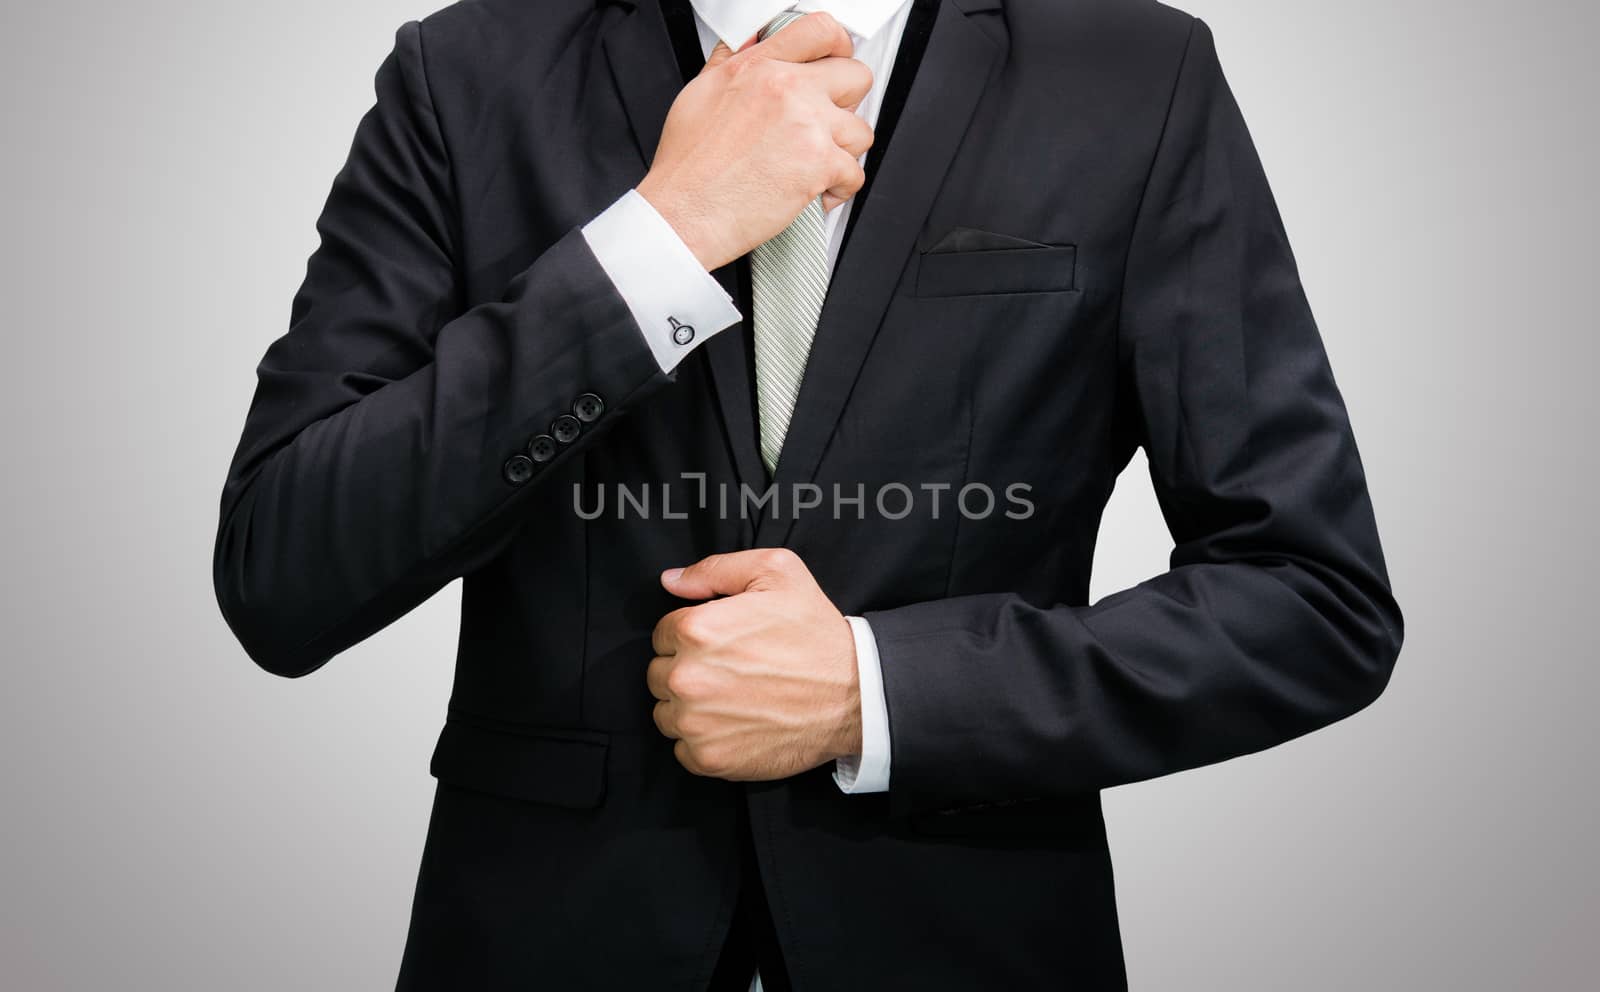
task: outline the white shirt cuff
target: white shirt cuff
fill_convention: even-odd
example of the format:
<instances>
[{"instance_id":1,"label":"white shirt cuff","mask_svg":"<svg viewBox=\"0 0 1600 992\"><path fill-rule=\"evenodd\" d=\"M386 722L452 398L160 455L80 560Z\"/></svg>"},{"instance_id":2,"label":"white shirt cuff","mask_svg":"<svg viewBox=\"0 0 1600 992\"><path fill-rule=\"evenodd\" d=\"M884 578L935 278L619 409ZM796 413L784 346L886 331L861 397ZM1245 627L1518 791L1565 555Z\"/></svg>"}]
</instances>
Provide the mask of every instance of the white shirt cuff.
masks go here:
<instances>
[{"instance_id":1,"label":"white shirt cuff","mask_svg":"<svg viewBox=\"0 0 1600 992\"><path fill-rule=\"evenodd\" d=\"M707 272L676 232L644 198L632 189L581 229L585 240L634 317L663 373L672 371L683 358L715 334L738 322L742 316L716 279Z\"/></svg>"},{"instance_id":2,"label":"white shirt cuff","mask_svg":"<svg viewBox=\"0 0 1600 992\"><path fill-rule=\"evenodd\" d=\"M847 617L854 637L862 711L861 717L863 749L861 755L843 757L836 760L833 776L838 787L847 794L886 792L890 782L891 749L886 700L883 688L880 657L875 637L867 621L860 617Z\"/></svg>"}]
</instances>

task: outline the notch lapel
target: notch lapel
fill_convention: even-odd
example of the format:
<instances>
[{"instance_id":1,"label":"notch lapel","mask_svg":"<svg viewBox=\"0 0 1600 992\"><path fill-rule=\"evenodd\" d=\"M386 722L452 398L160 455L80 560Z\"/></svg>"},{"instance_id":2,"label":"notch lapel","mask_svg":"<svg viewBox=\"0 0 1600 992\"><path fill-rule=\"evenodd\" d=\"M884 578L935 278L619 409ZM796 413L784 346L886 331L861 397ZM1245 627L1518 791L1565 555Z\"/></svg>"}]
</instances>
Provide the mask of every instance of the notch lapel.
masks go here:
<instances>
[{"instance_id":1,"label":"notch lapel","mask_svg":"<svg viewBox=\"0 0 1600 992\"><path fill-rule=\"evenodd\" d=\"M602 42L613 79L621 97L642 163L647 169L657 147L671 103L684 85L673 51L659 3L654 0L619 0L614 4L622 9L617 18L606 30Z\"/></svg>"},{"instance_id":2,"label":"notch lapel","mask_svg":"<svg viewBox=\"0 0 1600 992\"><path fill-rule=\"evenodd\" d=\"M754 407L754 389L750 371L750 348L746 329L748 318L746 314L739 323L720 332L700 348L709 367L715 395L738 481L758 491L766 484L766 470L760 458ZM740 296L737 284L738 267L744 263L736 261L718 269L713 274L731 298L738 300ZM754 540L754 522L740 515L742 540L747 544Z\"/></svg>"},{"instance_id":3,"label":"notch lapel","mask_svg":"<svg viewBox=\"0 0 1600 992\"><path fill-rule=\"evenodd\" d=\"M684 85L683 71L678 63L660 3L655 0L613 0L623 10L603 35L603 48L632 132L642 165L647 169L658 145L671 104ZM757 445L744 321L717 334L700 348L711 374L726 445L739 480L759 489L766 480ZM739 299L736 262L717 269L713 274L731 298ZM742 540L748 544L753 538L752 523L742 523Z\"/></svg>"},{"instance_id":4,"label":"notch lapel","mask_svg":"<svg viewBox=\"0 0 1600 992\"><path fill-rule=\"evenodd\" d=\"M757 525L755 544L768 547L783 546L794 524L794 513L782 510L795 485L811 482L884 316L892 293L987 83L1004 49L970 19L970 14L999 7L999 0L946 0L941 5L906 101L854 230L837 263L774 478L780 497L779 510L787 516L775 517L767 511Z\"/></svg>"}]
</instances>

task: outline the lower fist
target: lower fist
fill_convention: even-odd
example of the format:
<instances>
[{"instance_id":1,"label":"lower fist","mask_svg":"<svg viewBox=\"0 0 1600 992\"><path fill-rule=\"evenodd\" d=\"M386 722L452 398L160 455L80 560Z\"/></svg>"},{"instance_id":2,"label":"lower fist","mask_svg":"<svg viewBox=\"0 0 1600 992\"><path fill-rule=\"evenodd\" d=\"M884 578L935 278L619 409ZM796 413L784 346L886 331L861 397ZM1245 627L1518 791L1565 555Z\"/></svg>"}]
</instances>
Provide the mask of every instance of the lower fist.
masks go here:
<instances>
[{"instance_id":1,"label":"lower fist","mask_svg":"<svg viewBox=\"0 0 1600 992\"><path fill-rule=\"evenodd\" d=\"M789 777L837 758L859 753L861 747L860 702L853 634L847 620L825 595L798 556L785 549L760 549L712 556L688 567L663 573L662 585L677 597L709 601L671 612L656 625L652 640L656 656L647 668L647 685L657 701L653 717L660 732L676 741L674 752L681 765L695 774L734 780L769 780Z\"/></svg>"}]
</instances>

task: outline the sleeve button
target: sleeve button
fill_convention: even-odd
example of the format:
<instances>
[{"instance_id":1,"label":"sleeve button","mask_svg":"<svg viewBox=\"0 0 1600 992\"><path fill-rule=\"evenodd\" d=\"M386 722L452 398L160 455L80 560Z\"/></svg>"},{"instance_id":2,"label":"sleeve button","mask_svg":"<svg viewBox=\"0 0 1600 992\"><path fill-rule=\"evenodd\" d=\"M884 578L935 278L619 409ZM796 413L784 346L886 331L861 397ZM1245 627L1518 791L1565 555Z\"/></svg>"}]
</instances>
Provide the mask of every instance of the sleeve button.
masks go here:
<instances>
[{"instance_id":1,"label":"sleeve button","mask_svg":"<svg viewBox=\"0 0 1600 992\"><path fill-rule=\"evenodd\" d=\"M577 418L570 415L563 415L556 418L551 425L551 433L557 442L561 444L568 444L575 440L581 432L581 425Z\"/></svg>"},{"instance_id":2,"label":"sleeve button","mask_svg":"<svg viewBox=\"0 0 1600 992\"><path fill-rule=\"evenodd\" d=\"M557 444L554 438L547 434L540 434L531 439L528 446L528 454L535 463L542 463L550 461L557 454Z\"/></svg>"},{"instance_id":3,"label":"sleeve button","mask_svg":"<svg viewBox=\"0 0 1600 992\"><path fill-rule=\"evenodd\" d=\"M519 454L511 457L503 465L503 476L505 481L514 486L520 486L529 481L534 473L534 463L530 458L524 455Z\"/></svg>"},{"instance_id":4,"label":"sleeve button","mask_svg":"<svg viewBox=\"0 0 1600 992\"><path fill-rule=\"evenodd\" d=\"M573 413L582 423L593 423L602 415L605 409L605 404L601 397L594 393L582 393L573 404Z\"/></svg>"}]
</instances>

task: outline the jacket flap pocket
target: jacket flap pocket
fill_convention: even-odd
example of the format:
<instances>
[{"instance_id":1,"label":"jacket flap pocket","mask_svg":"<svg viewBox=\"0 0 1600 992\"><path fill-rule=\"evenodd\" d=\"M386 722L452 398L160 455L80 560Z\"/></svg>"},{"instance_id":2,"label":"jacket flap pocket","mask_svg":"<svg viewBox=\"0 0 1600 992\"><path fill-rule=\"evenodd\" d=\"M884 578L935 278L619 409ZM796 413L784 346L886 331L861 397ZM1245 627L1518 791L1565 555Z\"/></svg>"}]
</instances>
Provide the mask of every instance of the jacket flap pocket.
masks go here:
<instances>
[{"instance_id":1,"label":"jacket flap pocket","mask_svg":"<svg viewBox=\"0 0 1600 992\"><path fill-rule=\"evenodd\" d=\"M917 296L927 297L1069 291L1075 288L1076 247L1070 244L1038 247L929 252L921 254L916 283Z\"/></svg>"},{"instance_id":2,"label":"jacket flap pocket","mask_svg":"<svg viewBox=\"0 0 1600 992\"><path fill-rule=\"evenodd\" d=\"M582 731L530 729L513 731L486 728L451 718L443 729L432 758L430 772L442 782L495 795L573 808L593 808L600 804L605 792L605 767L609 735Z\"/></svg>"}]
</instances>

